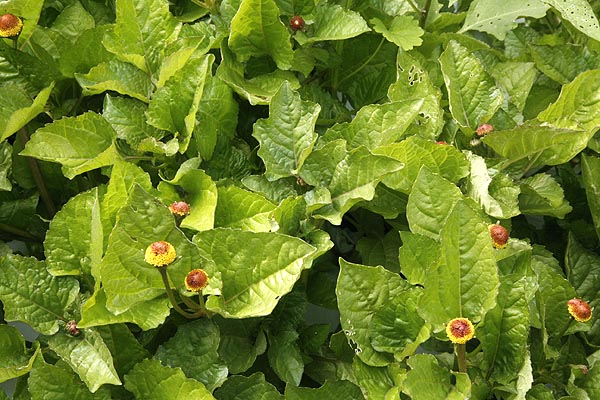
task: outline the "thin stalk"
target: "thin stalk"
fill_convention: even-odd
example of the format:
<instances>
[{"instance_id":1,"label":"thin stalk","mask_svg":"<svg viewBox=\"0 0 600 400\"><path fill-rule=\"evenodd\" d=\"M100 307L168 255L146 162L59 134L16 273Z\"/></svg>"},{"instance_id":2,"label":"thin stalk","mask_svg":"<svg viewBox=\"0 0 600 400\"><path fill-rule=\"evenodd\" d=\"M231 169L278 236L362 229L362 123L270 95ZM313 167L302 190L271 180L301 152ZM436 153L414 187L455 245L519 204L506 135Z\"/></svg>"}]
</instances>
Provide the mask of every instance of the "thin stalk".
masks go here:
<instances>
[{"instance_id":1,"label":"thin stalk","mask_svg":"<svg viewBox=\"0 0 600 400\"><path fill-rule=\"evenodd\" d=\"M407 0L407 2L416 13L421 14L422 14L423 11L417 7L417 5L411 0Z\"/></svg>"},{"instance_id":2,"label":"thin stalk","mask_svg":"<svg viewBox=\"0 0 600 400\"><path fill-rule=\"evenodd\" d=\"M192 313L190 313L182 309L175 298L174 293L170 285L166 269L167 268L163 267L158 269L161 275L162 280L167 293L167 295L173 307L179 314L188 319L194 319L200 317L204 315L204 311L199 311Z\"/></svg>"},{"instance_id":3,"label":"thin stalk","mask_svg":"<svg viewBox=\"0 0 600 400\"><path fill-rule=\"evenodd\" d=\"M0 231L1 231L15 235L16 235L24 239L30 240L33 241L39 241L41 240L32 235L28 232L19 228L4 223L0 223Z\"/></svg>"},{"instance_id":4,"label":"thin stalk","mask_svg":"<svg viewBox=\"0 0 600 400\"><path fill-rule=\"evenodd\" d=\"M421 28L424 28L426 23L429 11L431 7L431 0L427 0L424 8L421 12L420 24Z\"/></svg>"},{"instance_id":5,"label":"thin stalk","mask_svg":"<svg viewBox=\"0 0 600 400\"><path fill-rule=\"evenodd\" d=\"M466 358L466 344L456 344L455 347L457 356L458 366L459 372L464 373L468 372L467 371Z\"/></svg>"},{"instance_id":6,"label":"thin stalk","mask_svg":"<svg viewBox=\"0 0 600 400\"><path fill-rule=\"evenodd\" d=\"M338 86L352 77L366 67L370 62L377 54L385 41L385 39L383 36L378 45L378 46L368 59L363 62L358 68L338 82L337 83Z\"/></svg>"}]
</instances>

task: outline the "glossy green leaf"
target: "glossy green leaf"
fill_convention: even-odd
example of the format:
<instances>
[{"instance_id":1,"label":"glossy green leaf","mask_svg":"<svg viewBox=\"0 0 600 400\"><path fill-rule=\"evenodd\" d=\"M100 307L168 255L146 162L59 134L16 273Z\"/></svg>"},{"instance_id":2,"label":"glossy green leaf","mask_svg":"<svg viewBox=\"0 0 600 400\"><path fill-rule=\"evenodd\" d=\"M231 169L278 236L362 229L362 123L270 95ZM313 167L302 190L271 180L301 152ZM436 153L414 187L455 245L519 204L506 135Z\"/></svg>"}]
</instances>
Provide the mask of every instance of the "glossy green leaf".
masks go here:
<instances>
[{"instance_id":1,"label":"glossy green leaf","mask_svg":"<svg viewBox=\"0 0 600 400\"><path fill-rule=\"evenodd\" d=\"M383 145L388 145L401 139L420 111L423 104L422 99L411 99L377 105L372 105L366 106L360 109L353 120L349 123L338 124L327 130L322 140L330 141L338 139L342 139L346 140L348 147L352 149L363 146L372 151Z\"/></svg>"},{"instance_id":2,"label":"glossy green leaf","mask_svg":"<svg viewBox=\"0 0 600 400\"><path fill-rule=\"evenodd\" d=\"M597 18L591 6L587 0L571 0L567 2L556 0L541 0L545 3L551 6L560 13L561 17L573 24L573 26L586 35L596 40L600 40L600 26Z\"/></svg>"},{"instance_id":3,"label":"glossy green leaf","mask_svg":"<svg viewBox=\"0 0 600 400\"><path fill-rule=\"evenodd\" d=\"M505 38L507 32L513 29L517 26L516 20L520 17L528 17L539 18L544 17L549 7L544 0L532 0L525 2L518 0L508 0L501 3L493 0L475 0L471 4L465 19L464 25L461 29L462 32L470 30L474 30L486 32L501 40Z\"/></svg>"},{"instance_id":4,"label":"glossy green leaf","mask_svg":"<svg viewBox=\"0 0 600 400\"><path fill-rule=\"evenodd\" d=\"M74 77L74 73L84 74L88 73L92 67L114 59L114 55L108 52L102 44L103 36L113 27L107 24L89 28L80 33L72 44L65 45L61 50L61 55L58 61L60 69L63 75L69 77Z\"/></svg>"},{"instance_id":5,"label":"glossy green leaf","mask_svg":"<svg viewBox=\"0 0 600 400\"><path fill-rule=\"evenodd\" d=\"M258 56L267 55L271 56L279 68L285 70L290 69L293 56L289 33L279 18L279 10L274 0L242 0L239 8L231 22L231 33L228 40L228 45L235 53L238 60L242 62L246 61L252 56Z\"/></svg>"},{"instance_id":6,"label":"glossy green leaf","mask_svg":"<svg viewBox=\"0 0 600 400\"><path fill-rule=\"evenodd\" d=\"M396 274L379 267L371 267L350 263L340 259L340 270L336 290L341 323L349 342L360 359L368 365L377 366L384 366L392 361L391 355L376 350L372 340L370 328L372 321L376 314L380 310L395 297L409 289L409 285Z\"/></svg>"},{"instance_id":7,"label":"glossy green leaf","mask_svg":"<svg viewBox=\"0 0 600 400\"><path fill-rule=\"evenodd\" d=\"M40 353L40 347L35 345L35 350L31 351L26 348L25 339L21 334L18 329L12 326L2 324L0 327L0 383L28 373L31 369L36 358Z\"/></svg>"},{"instance_id":8,"label":"glossy green leaf","mask_svg":"<svg viewBox=\"0 0 600 400\"><path fill-rule=\"evenodd\" d=\"M220 338L218 351L220 359L224 361L227 365L230 374L236 374L247 371L254 363L256 359L258 351L257 345L258 327L259 320L247 319L228 319L215 317L214 319L219 327Z\"/></svg>"},{"instance_id":9,"label":"glossy green leaf","mask_svg":"<svg viewBox=\"0 0 600 400\"><path fill-rule=\"evenodd\" d=\"M521 194L519 196L519 208L523 214L536 215L548 215L563 219L573 208L564 197L564 191L558 182L550 175L543 173L538 174L525 178L520 181Z\"/></svg>"},{"instance_id":10,"label":"glossy green leaf","mask_svg":"<svg viewBox=\"0 0 600 400\"><path fill-rule=\"evenodd\" d=\"M510 102L515 105L518 110L522 112L525 106L532 87L537 77L537 71L534 63L516 62L507 62L496 64L490 72L495 79L498 85L507 92Z\"/></svg>"},{"instance_id":11,"label":"glossy green leaf","mask_svg":"<svg viewBox=\"0 0 600 400\"><path fill-rule=\"evenodd\" d=\"M0 123L3 128L0 134L0 142L4 140L19 130L39 114L44 111L44 108L53 89L53 84L39 92L33 101L26 91L18 85L13 83L7 83L0 86L0 90L5 93L10 93L10 95L0 98Z\"/></svg>"},{"instance_id":12,"label":"glossy green leaf","mask_svg":"<svg viewBox=\"0 0 600 400\"><path fill-rule=\"evenodd\" d=\"M247 377L239 375L232 376L226 381L222 387L215 392L215 397L219 400L283 400L284 396L280 394L274 386L266 381L263 373L257 372Z\"/></svg>"},{"instance_id":13,"label":"glossy green leaf","mask_svg":"<svg viewBox=\"0 0 600 400\"><path fill-rule=\"evenodd\" d=\"M373 266L380 265L389 270L395 272L399 272L398 253L401 243L400 237L397 232L392 230L383 236L375 235L363 237L357 242L356 249L361 257L363 264Z\"/></svg>"},{"instance_id":14,"label":"glossy green leaf","mask_svg":"<svg viewBox=\"0 0 600 400\"><path fill-rule=\"evenodd\" d=\"M176 36L180 29L180 25L170 12L168 6L168 2L164 0L146 0L135 2L131 0L119 0L116 4L116 23L113 30L106 34L103 41L105 48L122 60L130 63L151 76L156 75L164 55L165 50L168 44L175 40Z\"/></svg>"},{"instance_id":15,"label":"glossy green leaf","mask_svg":"<svg viewBox=\"0 0 600 400\"><path fill-rule=\"evenodd\" d=\"M117 222L110 236L106 252L100 267L101 279L106 296L108 310L117 315L130 309L136 304L157 298L165 293L163 282L159 273L154 266L145 262L144 255L147 246L156 241L164 240L174 245L178 258L169 268L169 276L176 287L181 287L187 272L196 267L200 259L197 249L175 225L175 221L168 208L139 186L135 186L126 204L117 215Z\"/></svg>"},{"instance_id":16,"label":"glossy green leaf","mask_svg":"<svg viewBox=\"0 0 600 400\"><path fill-rule=\"evenodd\" d=\"M113 362L115 369L120 377L129 372L134 365L149 357L149 353L140 343L130 330L127 325L120 323L94 328L101 336L105 344L108 348L113 358Z\"/></svg>"},{"instance_id":17,"label":"glossy green leaf","mask_svg":"<svg viewBox=\"0 0 600 400\"><path fill-rule=\"evenodd\" d=\"M315 124L320 110L320 105L307 101L303 101L298 93L292 90L288 82L285 82L272 99L269 108L269 118L258 120L254 125L253 135L260 143L258 154L263 160L266 169L265 176L270 180L275 180L284 177L297 175L305 160L312 150L318 135L314 131Z\"/></svg>"},{"instance_id":18,"label":"glossy green leaf","mask_svg":"<svg viewBox=\"0 0 600 400\"><path fill-rule=\"evenodd\" d=\"M359 35L370 30L365 20L356 12L342 7L336 4L322 2L316 7L315 14L315 21L313 29L307 35L301 35L297 32L295 38L302 43L307 43L330 40L341 40L351 38Z\"/></svg>"},{"instance_id":19,"label":"glossy green leaf","mask_svg":"<svg viewBox=\"0 0 600 400\"><path fill-rule=\"evenodd\" d=\"M117 152L114 142L116 134L109 123L101 116L93 112L88 112L76 117L62 118L39 129L31 136L31 140L27 143L25 148L20 154L51 162L61 163L64 175L70 179L80 174L94 169L114 163L117 157Z\"/></svg>"},{"instance_id":20,"label":"glossy green leaf","mask_svg":"<svg viewBox=\"0 0 600 400\"><path fill-rule=\"evenodd\" d=\"M600 70L591 70L582 73L570 83L563 86L559 98L538 115L538 120L548 123L559 128L578 129L583 129L590 133L600 126L600 84L598 83L600 75Z\"/></svg>"},{"instance_id":21,"label":"glossy green leaf","mask_svg":"<svg viewBox=\"0 0 600 400\"><path fill-rule=\"evenodd\" d=\"M404 193L410 193L414 182L416 181L422 166L426 166L430 172L437 174L451 182L457 183L461 179L467 176L469 172L469 165L467 160L464 155L453 146L438 144L426 140L416 136L411 136L401 142L379 147L373 153L384 155L395 159L404 163L404 168L384 178L382 182L387 186L393 189L398 190Z\"/></svg>"},{"instance_id":22,"label":"glossy green leaf","mask_svg":"<svg viewBox=\"0 0 600 400\"><path fill-rule=\"evenodd\" d=\"M279 298L290 291L316 249L300 239L294 237L268 232L258 233L228 229L215 229L198 233L193 240L200 249L202 255L215 263L215 270L220 274L223 285L219 296L215 295L209 297L206 304L209 309L226 317L243 318L269 314L277 304Z\"/></svg>"},{"instance_id":23,"label":"glossy green leaf","mask_svg":"<svg viewBox=\"0 0 600 400\"><path fill-rule=\"evenodd\" d=\"M215 226L220 227L238 228L249 231L258 232L270 232L274 227L273 213L276 207L273 203L269 201L260 195L234 186L225 186L218 188L218 199L215 214Z\"/></svg>"},{"instance_id":24,"label":"glossy green leaf","mask_svg":"<svg viewBox=\"0 0 600 400\"><path fill-rule=\"evenodd\" d=\"M470 163L470 175L467 187L467 195L477 201L485 212L493 218L506 219L519 215L520 211L518 205L518 197L520 193L520 187L509 177L502 173L498 173L491 177L484 158L468 151L465 156Z\"/></svg>"},{"instance_id":25,"label":"glossy green leaf","mask_svg":"<svg viewBox=\"0 0 600 400\"><path fill-rule=\"evenodd\" d=\"M59 331L59 320L64 319L65 309L75 300L79 290L78 282L74 279L69 277L53 277L47 270L44 262L28 257L8 254L0 258L0 298L4 306L4 319L8 321L21 321L27 323L38 332L49 335Z\"/></svg>"},{"instance_id":26,"label":"glossy green leaf","mask_svg":"<svg viewBox=\"0 0 600 400\"><path fill-rule=\"evenodd\" d=\"M144 71L129 63L117 60L111 60L92 67L86 74L75 74L77 81L84 91L84 94L88 96L94 95L109 91L112 91L138 99L144 102L148 102L152 88L152 84L148 75Z\"/></svg>"},{"instance_id":27,"label":"glossy green leaf","mask_svg":"<svg viewBox=\"0 0 600 400\"><path fill-rule=\"evenodd\" d=\"M0 191L12 191L12 183L9 177L12 173L12 159L13 147L8 141L0 142Z\"/></svg>"},{"instance_id":28,"label":"glossy green leaf","mask_svg":"<svg viewBox=\"0 0 600 400\"><path fill-rule=\"evenodd\" d=\"M600 180L600 158L594 156L583 154L581 158L582 172L582 177L587 199L593 222L598 237L600 237L600 187L598 187L596 183Z\"/></svg>"},{"instance_id":29,"label":"glossy green leaf","mask_svg":"<svg viewBox=\"0 0 600 400\"><path fill-rule=\"evenodd\" d=\"M590 69L595 69L600 66L598 56L590 53L587 49L579 46L571 45L559 45L555 46L543 45L530 45L530 50L532 58L538 69L553 80L561 84L566 84L572 81L581 73Z\"/></svg>"},{"instance_id":30,"label":"glossy green leaf","mask_svg":"<svg viewBox=\"0 0 600 400\"><path fill-rule=\"evenodd\" d=\"M414 233L426 236L436 240L439 239L440 232L448 216L457 202L464 197L457 187L449 181L440 176L429 171L426 167L422 167L413 185L408 201L406 215L411 231Z\"/></svg>"},{"instance_id":31,"label":"glossy green leaf","mask_svg":"<svg viewBox=\"0 0 600 400\"><path fill-rule=\"evenodd\" d=\"M395 384L391 375L388 367L373 367L362 362L359 357L354 357L352 364L352 368L355 378L363 393L367 399L385 399L386 394Z\"/></svg>"},{"instance_id":32,"label":"glossy green leaf","mask_svg":"<svg viewBox=\"0 0 600 400\"><path fill-rule=\"evenodd\" d=\"M438 264L429 268L424 282L425 290L419 304L419 314L427 321L438 329L453 318L464 317L474 322L480 321L488 310L495 306L499 282L498 273L487 223L463 200L455 205L444 224L440 233L441 256Z\"/></svg>"},{"instance_id":33,"label":"glossy green leaf","mask_svg":"<svg viewBox=\"0 0 600 400\"><path fill-rule=\"evenodd\" d=\"M269 342L267 353L269 364L280 379L288 384L288 387L299 386L304 372L304 361L298 343L298 334L295 329L282 329L281 331L268 336Z\"/></svg>"},{"instance_id":34,"label":"glossy green leaf","mask_svg":"<svg viewBox=\"0 0 600 400\"><path fill-rule=\"evenodd\" d=\"M414 400L447 399L466 399L470 398L471 383L467 374L452 373L440 366L434 356L429 354L421 354L410 357L407 363L411 369L407 374L404 382L402 391ZM453 375L456 377L456 385L452 385Z\"/></svg>"},{"instance_id":35,"label":"glossy green leaf","mask_svg":"<svg viewBox=\"0 0 600 400\"><path fill-rule=\"evenodd\" d=\"M186 400L190 399L207 400L215 399L202 383L186 377L181 369L163 366L158 360L144 360L136 365L125 377L125 388L134 394L136 399L161 400L167 398L175 400Z\"/></svg>"},{"instance_id":36,"label":"glossy green leaf","mask_svg":"<svg viewBox=\"0 0 600 400\"><path fill-rule=\"evenodd\" d=\"M468 49L452 39L448 44L445 50L440 57L441 68L448 93L451 114L460 126L475 129L490 119L502 104L503 98L501 91L497 88L493 80L480 62Z\"/></svg>"},{"instance_id":37,"label":"glossy green leaf","mask_svg":"<svg viewBox=\"0 0 600 400\"><path fill-rule=\"evenodd\" d=\"M410 50L421 45L422 41L421 37L424 33L423 29L419 26L419 22L410 16L402 15L393 18L389 27L384 24L380 19L376 18L372 19L371 22L375 31L382 34L386 39L406 51Z\"/></svg>"},{"instance_id":38,"label":"glossy green leaf","mask_svg":"<svg viewBox=\"0 0 600 400\"><path fill-rule=\"evenodd\" d=\"M48 339L48 346L52 350L76 372L92 393L96 392L103 384L109 384L120 385L121 382L113 365L113 359L108 348L99 333L92 328L83 331L80 335L75 337L63 332L54 335Z\"/></svg>"},{"instance_id":39,"label":"glossy green leaf","mask_svg":"<svg viewBox=\"0 0 600 400\"><path fill-rule=\"evenodd\" d=\"M338 381L328 381L322 386L318 388L295 387L290 385L286 386L285 393L285 400L334 400L342 398L347 399L354 399L359 400L364 398L359 387L349 381L343 380Z\"/></svg>"},{"instance_id":40,"label":"glossy green leaf","mask_svg":"<svg viewBox=\"0 0 600 400\"><path fill-rule=\"evenodd\" d=\"M180 152L185 152L191 138L196 122L196 117L206 78L210 71L214 58L211 54L191 59L166 82L164 86L159 88L152 96L147 113L148 122L151 126L177 134L180 144Z\"/></svg>"},{"instance_id":41,"label":"glossy green leaf","mask_svg":"<svg viewBox=\"0 0 600 400\"><path fill-rule=\"evenodd\" d=\"M402 246L399 251L400 269L402 273L406 278L408 282L414 285L417 284L423 285L425 280L426 274L430 267L436 263L440 256L439 243L430 237L406 231L402 231L400 234L402 241Z\"/></svg>"}]
</instances>

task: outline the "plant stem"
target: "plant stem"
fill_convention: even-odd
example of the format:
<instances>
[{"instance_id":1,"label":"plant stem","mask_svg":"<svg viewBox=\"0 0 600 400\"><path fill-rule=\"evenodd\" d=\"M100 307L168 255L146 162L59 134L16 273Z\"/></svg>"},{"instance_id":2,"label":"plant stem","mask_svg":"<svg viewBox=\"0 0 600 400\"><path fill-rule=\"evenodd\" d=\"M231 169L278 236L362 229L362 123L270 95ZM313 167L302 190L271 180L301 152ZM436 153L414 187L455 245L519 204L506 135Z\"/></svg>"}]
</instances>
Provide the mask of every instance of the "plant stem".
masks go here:
<instances>
[{"instance_id":1,"label":"plant stem","mask_svg":"<svg viewBox=\"0 0 600 400\"><path fill-rule=\"evenodd\" d=\"M407 2L415 12L421 15L423 11L419 9L415 3L411 0L407 0Z\"/></svg>"},{"instance_id":2,"label":"plant stem","mask_svg":"<svg viewBox=\"0 0 600 400\"><path fill-rule=\"evenodd\" d=\"M56 208L47 188L44 182L39 165L36 159L30 157L26 157L36 185L41 198L43 202L50 217L54 216L56 212ZM21 142L22 146L25 147L25 145L30 139L29 135L25 128L21 128L17 133L17 137Z\"/></svg>"},{"instance_id":3,"label":"plant stem","mask_svg":"<svg viewBox=\"0 0 600 400\"><path fill-rule=\"evenodd\" d=\"M430 8L431 6L431 0L427 0L424 8L421 12L420 24L421 28L425 29L425 26Z\"/></svg>"},{"instance_id":4,"label":"plant stem","mask_svg":"<svg viewBox=\"0 0 600 400\"><path fill-rule=\"evenodd\" d=\"M458 366L459 372L464 373L468 372L467 371L466 358L466 344L456 344L455 347L457 356Z\"/></svg>"},{"instance_id":5,"label":"plant stem","mask_svg":"<svg viewBox=\"0 0 600 400\"><path fill-rule=\"evenodd\" d=\"M179 314L188 319L194 319L205 315L204 311L202 310L192 313L190 313L182 309L175 298L174 293L170 285L168 275L165 267L160 267L162 268L158 268L159 271L170 302L173 306L173 307Z\"/></svg>"},{"instance_id":6,"label":"plant stem","mask_svg":"<svg viewBox=\"0 0 600 400\"><path fill-rule=\"evenodd\" d=\"M16 235L28 240L35 241L39 241L39 239L32 235L28 232L24 230L4 223L0 223L0 231L1 231Z\"/></svg>"}]
</instances>

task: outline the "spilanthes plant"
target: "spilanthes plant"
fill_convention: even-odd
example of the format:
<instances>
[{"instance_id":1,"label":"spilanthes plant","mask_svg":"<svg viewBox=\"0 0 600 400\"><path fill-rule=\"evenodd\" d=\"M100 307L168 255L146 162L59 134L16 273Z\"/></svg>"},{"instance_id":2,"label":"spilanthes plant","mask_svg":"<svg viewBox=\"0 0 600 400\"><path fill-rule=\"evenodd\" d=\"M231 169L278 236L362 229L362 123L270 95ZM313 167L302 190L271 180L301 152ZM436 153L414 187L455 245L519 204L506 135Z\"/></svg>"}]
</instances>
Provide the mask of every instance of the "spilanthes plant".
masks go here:
<instances>
[{"instance_id":1,"label":"spilanthes plant","mask_svg":"<svg viewBox=\"0 0 600 400\"><path fill-rule=\"evenodd\" d=\"M569 313L575 321L584 323L589 321L592 317L592 309L588 302L578 298L572 298L567 303L567 308Z\"/></svg>"},{"instance_id":2,"label":"spilanthes plant","mask_svg":"<svg viewBox=\"0 0 600 400\"><path fill-rule=\"evenodd\" d=\"M147 247L145 251L144 258L146 262L156 267L164 267L174 262L177 257L176 251L174 247L169 242L163 241L154 242Z\"/></svg>"}]
</instances>

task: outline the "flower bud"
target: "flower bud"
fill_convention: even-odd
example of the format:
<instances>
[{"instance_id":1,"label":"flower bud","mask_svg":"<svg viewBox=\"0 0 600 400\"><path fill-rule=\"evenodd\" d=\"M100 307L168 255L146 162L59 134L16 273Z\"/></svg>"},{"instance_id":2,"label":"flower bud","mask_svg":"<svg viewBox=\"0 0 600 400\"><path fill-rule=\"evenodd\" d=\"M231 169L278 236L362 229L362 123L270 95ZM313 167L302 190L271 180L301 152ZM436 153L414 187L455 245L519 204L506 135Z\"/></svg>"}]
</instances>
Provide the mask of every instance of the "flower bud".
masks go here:
<instances>
[{"instance_id":1,"label":"flower bud","mask_svg":"<svg viewBox=\"0 0 600 400\"><path fill-rule=\"evenodd\" d=\"M575 320L579 322L586 322L590 320L592 316L592 310L589 304L585 301L581 299L577 298L573 298L567 302L568 311Z\"/></svg>"},{"instance_id":2,"label":"flower bud","mask_svg":"<svg viewBox=\"0 0 600 400\"><path fill-rule=\"evenodd\" d=\"M291 29L295 31L304 29L304 23L305 25L304 19L300 16L293 16L290 20L290 25Z\"/></svg>"},{"instance_id":3,"label":"flower bud","mask_svg":"<svg viewBox=\"0 0 600 400\"><path fill-rule=\"evenodd\" d=\"M71 320L66 323L65 328L64 328L67 333L73 336L77 336L80 334L80 330L77 327L76 321L75 320Z\"/></svg>"},{"instance_id":4,"label":"flower bud","mask_svg":"<svg viewBox=\"0 0 600 400\"><path fill-rule=\"evenodd\" d=\"M148 246L145 252L145 261L150 264L156 267L162 267L171 264L176 258L176 252L174 247L169 243L165 241L157 241Z\"/></svg>"},{"instance_id":5,"label":"flower bud","mask_svg":"<svg viewBox=\"0 0 600 400\"><path fill-rule=\"evenodd\" d=\"M208 282L208 276L204 270L200 269L194 269L188 273L185 279L185 286L188 291L200 292L207 286Z\"/></svg>"},{"instance_id":6,"label":"flower bud","mask_svg":"<svg viewBox=\"0 0 600 400\"><path fill-rule=\"evenodd\" d=\"M187 202L183 201L177 201L172 203L169 207L170 212L173 214L181 217L186 216L190 213L190 206Z\"/></svg>"},{"instance_id":7,"label":"flower bud","mask_svg":"<svg viewBox=\"0 0 600 400\"><path fill-rule=\"evenodd\" d=\"M476 129L476 135L480 137L482 137L491 132L495 129L494 128L491 124L486 124L488 123L484 124L483 124Z\"/></svg>"},{"instance_id":8,"label":"flower bud","mask_svg":"<svg viewBox=\"0 0 600 400\"><path fill-rule=\"evenodd\" d=\"M13 38L17 37L21 33L23 26L22 20L18 17L12 14L5 14L0 17L0 37L5 38Z\"/></svg>"},{"instance_id":9,"label":"flower bud","mask_svg":"<svg viewBox=\"0 0 600 400\"><path fill-rule=\"evenodd\" d=\"M463 344L473 338L475 333L475 329L473 325L469 319L465 318L455 318L450 321L446 326L446 333L449 339L454 343Z\"/></svg>"},{"instance_id":10,"label":"flower bud","mask_svg":"<svg viewBox=\"0 0 600 400\"><path fill-rule=\"evenodd\" d=\"M507 244L509 238L509 234L507 229L499 224L498 223L492 224L488 226L489 231L492 239L492 244L495 248L499 249L503 249Z\"/></svg>"}]
</instances>

